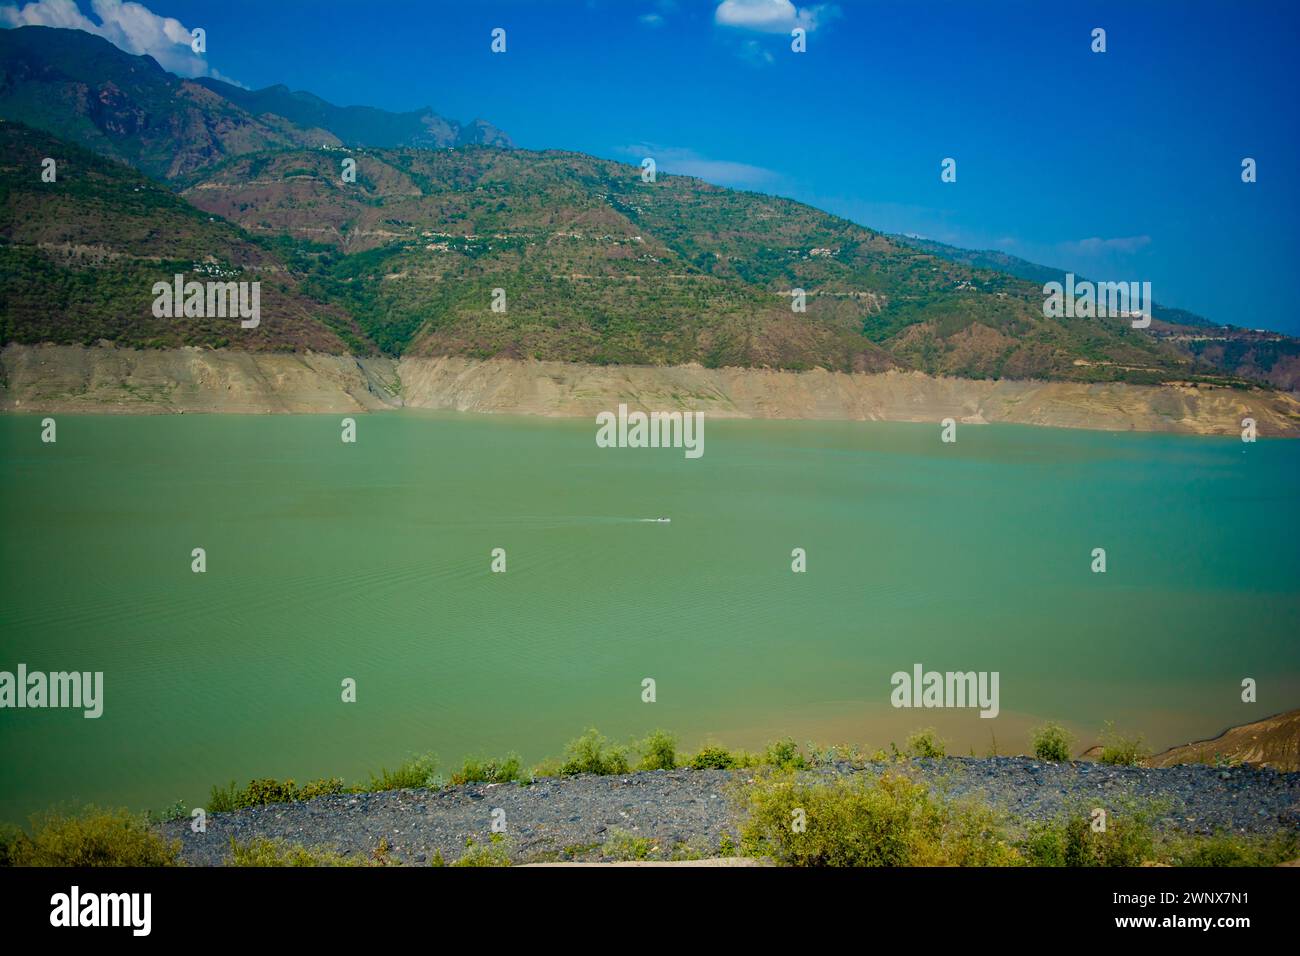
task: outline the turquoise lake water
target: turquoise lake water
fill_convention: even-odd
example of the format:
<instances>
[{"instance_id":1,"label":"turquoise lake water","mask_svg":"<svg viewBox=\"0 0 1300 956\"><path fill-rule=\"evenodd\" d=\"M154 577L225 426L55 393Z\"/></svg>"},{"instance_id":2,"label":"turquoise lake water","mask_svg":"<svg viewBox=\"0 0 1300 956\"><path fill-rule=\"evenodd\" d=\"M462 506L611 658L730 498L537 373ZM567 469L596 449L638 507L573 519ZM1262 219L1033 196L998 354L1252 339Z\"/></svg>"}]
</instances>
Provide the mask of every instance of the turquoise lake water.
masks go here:
<instances>
[{"instance_id":1,"label":"turquoise lake water","mask_svg":"<svg viewBox=\"0 0 1300 956\"><path fill-rule=\"evenodd\" d=\"M708 740L751 748L781 736L874 749L933 725L957 753L1024 750L1028 726L1060 719L1090 744L1106 719L1160 749L1300 705L1300 443L961 425L956 444L941 444L937 425L707 420L704 457L688 461L680 449L597 449L594 422L406 412L359 416L356 445L340 442L340 416L58 416L58 443L41 444L39 417L0 416L0 669L103 671L104 716L92 721L71 710L0 710L0 818L15 819L62 800L158 808L178 800L201 806L212 784L261 776L353 779L430 750L451 766L470 753L550 757L590 725L621 741L662 726L690 749ZM918 662L927 669L999 672L1001 715L890 707L891 675ZM1244 677L1258 681L1258 703L1240 701ZM492 549L506 549L507 573L491 573ZM807 573L791 572L793 548L807 550ZM193 548L206 549L207 573L191 572ZM356 703L340 701L342 679L357 681ZM1107 573L1090 571L1096 547L1106 548ZM656 702L642 702L642 679L656 681Z\"/></svg>"}]
</instances>

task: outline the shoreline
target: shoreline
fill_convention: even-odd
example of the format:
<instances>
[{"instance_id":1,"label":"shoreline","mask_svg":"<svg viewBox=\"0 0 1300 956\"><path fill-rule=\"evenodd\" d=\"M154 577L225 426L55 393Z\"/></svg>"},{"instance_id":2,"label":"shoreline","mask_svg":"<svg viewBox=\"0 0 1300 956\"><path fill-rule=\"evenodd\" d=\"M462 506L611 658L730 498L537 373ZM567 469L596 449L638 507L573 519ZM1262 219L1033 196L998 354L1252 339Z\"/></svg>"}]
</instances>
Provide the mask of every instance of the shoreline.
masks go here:
<instances>
[{"instance_id":1,"label":"shoreline","mask_svg":"<svg viewBox=\"0 0 1300 956\"><path fill-rule=\"evenodd\" d=\"M674 859L674 850L690 848L701 858L727 856L745 822L735 796L757 778L754 769L673 769L597 775L590 773L539 778L529 783L470 783L436 789L419 788L336 795L209 814L205 833L195 833L186 819L160 825L162 835L181 841L181 859L189 865L218 866L226 862L234 842L281 841L365 860L381 848L397 865L427 865L436 858L454 861L471 845L491 846L495 832L503 835L502 849L512 863L607 861L617 841L646 840L647 859ZM1155 834L1206 838L1222 832L1258 837L1300 830L1300 773L1243 767L1226 770L1197 764L1159 769L1071 761L1056 763L1028 757L943 757L890 762L836 762L798 771L805 782L874 781L887 774L901 775L956 803L972 800L1003 815L1018 832L1059 819L1085 803L1117 808L1146 803L1152 807ZM505 822L505 831L493 831L494 818Z\"/></svg>"},{"instance_id":2,"label":"shoreline","mask_svg":"<svg viewBox=\"0 0 1300 956\"><path fill-rule=\"evenodd\" d=\"M1288 392L1208 386L936 378L920 372L853 373L688 366L594 366L508 359L354 357L313 353L243 352L194 348L151 351L104 346L10 345L0 351L0 412L96 414L274 414L357 413L406 408L564 418L586 418L624 403L634 410L691 410L716 418L853 421L997 423L1100 430L1240 437L1243 418L1253 417L1261 437L1300 437L1300 399Z\"/></svg>"}]
</instances>

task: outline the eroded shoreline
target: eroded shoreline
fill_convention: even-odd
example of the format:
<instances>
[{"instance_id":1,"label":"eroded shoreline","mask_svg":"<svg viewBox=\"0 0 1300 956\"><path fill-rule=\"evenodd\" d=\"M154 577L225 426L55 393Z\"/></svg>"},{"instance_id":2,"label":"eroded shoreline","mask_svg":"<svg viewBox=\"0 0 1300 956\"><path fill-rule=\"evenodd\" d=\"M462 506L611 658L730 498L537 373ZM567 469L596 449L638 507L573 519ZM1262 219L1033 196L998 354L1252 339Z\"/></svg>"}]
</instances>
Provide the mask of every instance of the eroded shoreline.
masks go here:
<instances>
[{"instance_id":1,"label":"eroded shoreline","mask_svg":"<svg viewBox=\"0 0 1300 956\"><path fill-rule=\"evenodd\" d=\"M367 358L309 353L242 352L193 348L152 351L99 346L9 345L0 352L0 411L15 413L158 414L197 413L254 414L370 412L403 407L553 417L589 417L622 403L641 410L699 410L714 418L934 422L950 417L964 424L1007 423L1083 429L1239 436L1242 418L1253 418L1262 437L1300 437L1300 400L1288 392L1170 384L1158 386L937 378L917 372L854 374L819 371L794 372L739 368L598 366L505 359L431 358Z\"/></svg>"}]
</instances>

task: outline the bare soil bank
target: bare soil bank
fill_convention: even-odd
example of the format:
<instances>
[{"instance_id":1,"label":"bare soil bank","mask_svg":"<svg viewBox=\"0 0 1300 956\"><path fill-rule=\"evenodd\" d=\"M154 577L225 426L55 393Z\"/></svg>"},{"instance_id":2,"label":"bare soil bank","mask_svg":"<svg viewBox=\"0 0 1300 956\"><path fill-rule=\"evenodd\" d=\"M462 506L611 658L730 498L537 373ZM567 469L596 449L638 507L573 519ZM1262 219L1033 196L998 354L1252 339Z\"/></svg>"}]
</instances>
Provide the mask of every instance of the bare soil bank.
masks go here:
<instances>
[{"instance_id":1,"label":"bare soil bank","mask_svg":"<svg viewBox=\"0 0 1300 956\"><path fill-rule=\"evenodd\" d=\"M966 424L1000 422L1090 429L1240 435L1242 418L1254 417L1260 435L1300 437L1300 400L1290 393L1222 388L936 378L917 372L851 374L822 371L788 372L741 368L592 366L502 359L483 361L459 357L384 359L304 353L257 353L189 348L157 352L106 347L9 345L0 354L0 410L14 412L143 413L213 412L236 413L354 412L402 407L584 418L623 403L645 410L700 409L712 417L939 422L948 416Z\"/></svg>"}]
</instances>

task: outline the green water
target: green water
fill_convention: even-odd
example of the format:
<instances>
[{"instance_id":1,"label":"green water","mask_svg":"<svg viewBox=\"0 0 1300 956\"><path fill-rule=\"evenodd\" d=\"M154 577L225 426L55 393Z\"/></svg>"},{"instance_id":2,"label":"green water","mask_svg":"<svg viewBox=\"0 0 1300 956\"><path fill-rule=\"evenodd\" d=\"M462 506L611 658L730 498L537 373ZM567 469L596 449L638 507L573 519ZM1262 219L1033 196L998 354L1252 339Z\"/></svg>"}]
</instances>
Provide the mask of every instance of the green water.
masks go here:
<instances>
[{"instance_id":1,"label":"green water","mask_svg":"<svg viewBox=\"0 0 1300 956\"><path fill-rule=\"evenodd\" d=\"M104 671L105 707L98 721L69 710L0 710L0 817L15 819L60 800L152 807L203 804L212 783L260 776L357 778L426 750L450 764L470 753L550 757L588 725L620 739L663 726L691 747L711 738L746 747L780 736L881 747L918 727L937 726L958 752L1023 749L1025 727L1046 717L1064 721L1088 738L1109 718L1161 748L1300 705L1300 444L990 426L961 428L956 445L941 444L937 425L708 420L704 457L688 461L679 450L597 449L594 422L401 413L360 416L357 444L340 442L339 416L58 417L58 443L41 444L38 417L0 416L0 669ZM893 710L889 676L918 662L931 669L999 671L1001 716L981 721L973 711ZM1259 703L1240 702L1241 678L1259 681ZM1107 549L1108 573L1090 573L1092 548ZM507 549L507 573L490 573L491 549ZM790 572L793 547L807 549L808 573ZM193 548L206 548L207 573L191 572ZM357 680L358 701L342 703L340 682ZM641 701L644 677L657 681L657 702Z\"/></svg>"}]
</instances>

